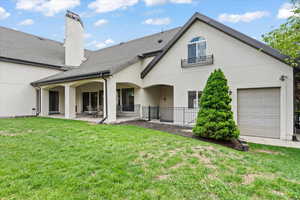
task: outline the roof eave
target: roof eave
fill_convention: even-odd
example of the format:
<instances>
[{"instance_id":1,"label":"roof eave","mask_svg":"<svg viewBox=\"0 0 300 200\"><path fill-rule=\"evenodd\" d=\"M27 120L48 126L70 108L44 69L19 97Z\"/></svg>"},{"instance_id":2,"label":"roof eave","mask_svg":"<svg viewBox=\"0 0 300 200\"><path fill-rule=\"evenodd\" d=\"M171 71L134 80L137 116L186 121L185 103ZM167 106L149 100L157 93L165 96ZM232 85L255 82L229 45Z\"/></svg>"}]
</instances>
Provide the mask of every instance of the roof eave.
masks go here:
<instances>
[{"instance_id":1,"label":"roof eave","mask_svg":"<svg viewBox=\"0 0 300 200\"><path fill-rule=\"evenodd\" d=\"M29 61L18 59L13 58L5 57L0 56L0 61L13 63L18 64L30 65L39 67L46 68L54 69L62 71L66 71L63 66L60 66L48 64L35 62Z\"/></svg>"},{"instance_id":2,"label":"roof eave","mask_svg":"<svg viewBox=\"0 0 300 200\"><path fill-rule=\"evenodd\" d=\"M97 72L93 73L80 75L67 77L68 78L60 78L47 81L40 81L32 82L31 85L35 87L43 86L53 84L63 83L75 81L87 79L98 78L111 76L111 75L110 71L106 70L106 71Z\"/></svg>"}]
</instances>

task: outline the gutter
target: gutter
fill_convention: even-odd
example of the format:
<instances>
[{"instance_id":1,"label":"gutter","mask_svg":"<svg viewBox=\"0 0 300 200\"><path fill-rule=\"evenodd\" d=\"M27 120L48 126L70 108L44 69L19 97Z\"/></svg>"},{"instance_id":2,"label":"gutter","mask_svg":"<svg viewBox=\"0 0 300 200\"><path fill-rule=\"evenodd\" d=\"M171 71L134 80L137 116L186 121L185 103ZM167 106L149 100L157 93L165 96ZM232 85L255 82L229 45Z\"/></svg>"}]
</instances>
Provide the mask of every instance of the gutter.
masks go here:
<instances>
[{"instance_id":1,"label":"gutter","mask_svg":"<svg viewBox=\"0 0 300 200\"><path fill-rule=\"evenodd\" d=\"M40 67L54 69L62 71L66 71L67 70L63 69L63 66L60 66L48 64L35 62L18 59L5 57L0 56L0 61L8 62L18 64L30 65Z\"/></svg>"},{"instance_id":2,"label":"gutter","mask_svg":"<svg viewBox=\"0 0 300 200\"><path fill-rule=\"evenodd\" d=\"M106 71L92 73L81 75L72 76L64 78L59 78L48 81L40 81L32 82L31 85L35 87L40 86L46 85L59 83L63 83L73 81L83 80L86 79L97 78L111 75L109 70Z\"/></svg>"}]
</instances>

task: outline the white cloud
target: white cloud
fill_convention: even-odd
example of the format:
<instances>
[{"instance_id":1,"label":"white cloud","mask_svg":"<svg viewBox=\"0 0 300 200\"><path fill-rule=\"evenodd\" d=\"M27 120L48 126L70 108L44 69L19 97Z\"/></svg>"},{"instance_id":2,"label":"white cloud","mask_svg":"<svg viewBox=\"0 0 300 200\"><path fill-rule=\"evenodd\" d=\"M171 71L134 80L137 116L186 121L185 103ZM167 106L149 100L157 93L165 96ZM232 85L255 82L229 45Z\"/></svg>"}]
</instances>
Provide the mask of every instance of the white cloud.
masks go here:
<instances>
[{"instance_id":1,"label":"white cloud","mask_svg":"<svg viewBox=\"0 0 300 200\"><path fill-rule=\"evenodd\" d=\"M91 37L93 35L89 33L84 33L84 38L87 39Z\"/></svg>"},{"instance_id":2,"label":"white cloud","mask_svg":"<svg viewBox=\"0 0 300 200\"><path fill-rule=\"evenodd\" d=\"M93 9L98 13L103 13L112 11L120 9L125 9L138 3L139 0L97 0L92 2L87 6L91 9Z\"/></svg>"},{"instance_id":3,"label":"white cloud","mask_svg":"<svg viewBox=\"0 0 300 200\"><path fill-rule=\"evenodd\" d=\"M58 13L67 9L73 8L79 5L80 5L80 0L17 0L16 7L18 9L23 10L27 10L40 12L47 16L52 16Z\"/></svg>"},{"instance_id":4,"label":"white cloud","mask_svg":"<svg viewBox=\"0 0 300 200\"><path fill-rule=\"evenodd\" d=\"M143 22L144 24L155 25L167 25L171 23L171 19L167 17L165 18L150 18L146 20Z\"/></svg>"},{"instance_id":5,"label":"white cloud","mask_svg":"<svg viewBox=\"0 0 300 200\"><path fill-rule=\"evenodd\" d=\"M107 47L109 45L114 43L115 42L111 39L108 39L103 42L97 42L95 45L95 47L99 49Z\"/></svg>"},{"instance_id":6,"label":"white cloud","mask_svg":"<svg viewBox=\"0 0 300 200\"><path fill-rule=\"evenodd\" d=\"M104 19L101 19L97 21L94 23L94 26L98 27L108 23L108 20Z\"/></svg>"},{"instance_id":7,"label":"white cloud","mask_svg":"<svg viewBox=\"0 0 300 200\"><path fill-rule=\"evenodd\" d=\"M170 0L171 3L182 4L187 4L192 3L192 0Z\"/></svg>"},{"instance_id":8,"label":"white cloud","mask_svg":"<svg viewBox=\"0 0 300 200\"><path fill-rule=\"evenodd\" d=\"M22 21L17 25L26 26L33 25L34 23L35 22L31 19L27 19Z\"/></svg>"},{"instance_id":9,"label":"white cloud","mask_svg":"<svg viewBox=\"0 0 300 200\"><path fill-rule=\"evenodd\" d=\"M99 49L104 48L114 43L116 43L111 39L109 38L102 42L97 42L99 41L94 40L86 44L86 47L89 47Z\"/></svg>"},{"instance_id":10,"label":"white cloud","mask_svg":"<svg viewBox=\"0 0 300 200\"><path fill-rule=\"evenodd\" d=\"M258 19L265 17L269 15L269 12L265 11L257 11L255 12L247 12L243 14L228 14L226 13L219 15L218 20L222 22L229 22L234 23L243 22L247 22L247 23L252 21Z\"/></svg>"},{"instance_id":11,"label":"white cloud","mask_svg":"<svg viewBox=\"0 0 300 200\"><path fill-rule=\"evenodd\" d=\"M293 5L289 3L285 3L285 5L284 3L278 11L277 18L280 19L286 19L292 16L293 16L294 12L293 14L293 9L294 9Z\"/></svg>"},{"instance_id":12,"label":"white cloud","mask_svg":"<svg viewBox=\"0 0 300 200\"><path fill-rule=\"evenodd\" d=\"M149 6L158 5L168 3L183 4L187 4L192 3L192 0L144 0L144 1L148 7Z\"/></svg>"},{"instance_id":13,"label":"white cloud","mask_svg":"<svg viewBox=\"0 0 300 200\"><path fill-rule=\"evenodd\" d=\"M144 0L144 2L145 2L147 6L151 6L156 5L164 4L169 0Z\"/></svg>"},{"instance_id":14,"label":"white cloud","mask_svg":"<svg viewBox=\"0 0 300 200\"><path fill-rule=\"evenodd\" d=\"M110 45L108 44L113 44L115 42L111 39L107 39L106 41L105 39L105 44Z\"/></svg>"},{"instance_id":15,"label":"white cloud","mask_svg":"<svg viewBox=\"0 0 300 200\"><path fill-rule=\"evenodd\" d=\"M2 20L10 16L10 13L5 10L4 8L0 7L0 20Z\"/></svg>"},{"instance_id":16,"label":"white cloud","mask_svg":"<svg viewBox=\"0 0 300 200\"><path fill-rule=\"evenodd\" d=\"M109 12L121 9L127 9L128 7L136 5L138 2L143 1L144 1L147 6L151 6L156 5L168 3L183 4L192 3L193 0L95 0L88 5L88 6L90 9L94 9L97 13L102 13Z\"/></svg>"}]
</instances>

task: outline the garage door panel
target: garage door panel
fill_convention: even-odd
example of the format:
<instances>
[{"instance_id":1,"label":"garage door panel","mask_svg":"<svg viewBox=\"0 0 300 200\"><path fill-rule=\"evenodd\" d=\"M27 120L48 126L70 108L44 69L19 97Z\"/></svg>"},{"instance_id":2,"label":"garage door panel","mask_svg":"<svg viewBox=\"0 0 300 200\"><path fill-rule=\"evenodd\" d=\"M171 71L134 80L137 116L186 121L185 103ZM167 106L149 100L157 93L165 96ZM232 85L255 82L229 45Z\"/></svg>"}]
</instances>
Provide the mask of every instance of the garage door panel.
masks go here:
<instances>
[{"instance_id":1,"label":"garage door panel","mask_svg":"<svg viewBox=\"0 0 300 200\"><path fill-rule=\"evenodd\" d=\"M238 124L241 131L241 135L256 136L266 137L273 138L280 138L280 88L263 88L261 89L246 89L238 90Z\"/></svg>"}]
</instances>

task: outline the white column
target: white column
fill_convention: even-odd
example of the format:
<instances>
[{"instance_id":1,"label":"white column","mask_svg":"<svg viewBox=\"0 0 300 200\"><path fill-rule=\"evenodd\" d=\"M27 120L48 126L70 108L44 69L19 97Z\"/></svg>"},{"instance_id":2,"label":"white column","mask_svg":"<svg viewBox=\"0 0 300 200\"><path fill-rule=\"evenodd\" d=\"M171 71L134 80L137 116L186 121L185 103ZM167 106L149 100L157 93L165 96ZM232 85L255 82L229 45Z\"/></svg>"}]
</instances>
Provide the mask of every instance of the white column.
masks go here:
<instances>
[{"instance_id":1,"label":"white column","mask_svg":"<svg viewBox=\"0 0 300 200\"><path fill-rule=\"evenodd\" d=\"M49 90L47 89L41 88L41 111L40 115L44 117L48 116L49 112Z\"/></svg>"},{"instance_id":2,"label":"white column","mask_svg":"<svg viewBox=\"0 0 300 200\"><path fill-rule=\"evenodd\" d=\"M74 87L68 86L70 85L65 85L65 118L70 119L74 119L76 116L76 109L75 111L76 103L76 88Z\"/></svg>"},{"instance_id":3,"label":"white column","mask_svg":"<svg viewBox=\"0 0 300 200\"><path fill-rule=\"evenodd\" d=\"M116 121L116 83L114 79L112 78L108 78L107 81L107 86L106 88L105 85L105 81L104 84L104 116L106 116L108 117L106 118L108 119L104 122L111 123ZM107 92L107 101L108 111L107 115L106 115L106 103L105 96ZM107 91L106 90L107 87Z\"/></svg>"},{"instance_id":4,"label":"white column","mask_svg":"<svg viewBox=\"0 0 300 200\"><path fill-rule=\"evenodd\" d=\"M137 117L142 118L142 110L144 102L146 102L145 97L145 90L142 88L135 88L135 94L134 92L135 98L134 96L135 100L135 104L140 105L139 116Z\"/></svg>"}]
</instances>

